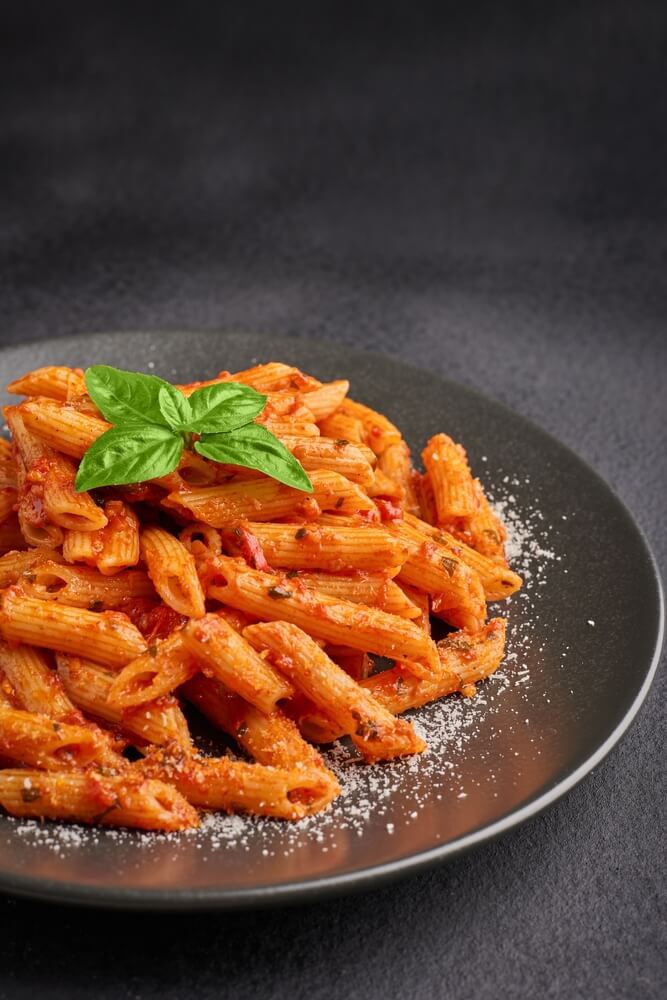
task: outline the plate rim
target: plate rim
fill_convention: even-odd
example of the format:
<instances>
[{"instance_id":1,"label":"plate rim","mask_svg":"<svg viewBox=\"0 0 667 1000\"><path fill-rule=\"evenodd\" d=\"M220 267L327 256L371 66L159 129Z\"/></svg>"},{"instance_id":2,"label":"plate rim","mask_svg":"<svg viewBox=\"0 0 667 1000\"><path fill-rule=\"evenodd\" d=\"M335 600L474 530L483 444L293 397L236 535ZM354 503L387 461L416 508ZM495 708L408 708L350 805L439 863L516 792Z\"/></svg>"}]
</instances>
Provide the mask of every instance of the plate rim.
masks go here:
<instances>
[{"instance_id":1,"label":"plate rim","mask_svg":"<svg viewBox=\"0 0 667 1000\"><path fill-rule=\"evenodd\" d=\"M549 808L579 783L604 760L630 729L653 683L661 657L665 627L664 590L656 557L644 531L625 502L599 472L573 449L535 421L477 388L436 373L439 380L494 405L525 424L565 453L610 494L636 535L652 573L657 624L653 652L641 686L622 717L604 742L572 772L541 794L495 822L457 839L396 860L349 872L275 885L238 889L203 888L173 889L120 888L85 885L36 876L0 873L0 891L24 898L56 904L63 903L90 908L171 912L217 910L235 910L301 904L382 886L412 874L417 874L502 836ZM83 332L55 338L32 338L19 344L0 347L0 358L36 344L48 345L98 337L171 336L183 333L221 337L236 335L262 335L257 331L236 329L222 330L164 329L156 330L128 330ZM395 355L361 349L344 344L349 356L398 363L416 373L434 374ZM309 343L318 348L334 346L320 339L297 335L275 334L267 330L266 335L277 341Z\"/></svg>"}]
</instances>

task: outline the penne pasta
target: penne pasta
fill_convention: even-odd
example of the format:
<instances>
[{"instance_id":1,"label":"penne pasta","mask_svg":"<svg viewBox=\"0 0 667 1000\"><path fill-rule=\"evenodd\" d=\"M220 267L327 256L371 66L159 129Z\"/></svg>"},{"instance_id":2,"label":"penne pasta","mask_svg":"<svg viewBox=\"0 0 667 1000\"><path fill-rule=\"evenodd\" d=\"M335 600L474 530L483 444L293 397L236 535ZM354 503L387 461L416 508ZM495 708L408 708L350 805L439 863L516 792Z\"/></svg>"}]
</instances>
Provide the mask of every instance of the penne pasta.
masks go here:
<instances>
[{"instance_id":1,"label":"penne pasta","mask_svg":"<svg viewBox=\"0 0 667 1000\"><path fill-rule=\"evenodd\" d=\"M301 586L297 580L253 570L232 559L220 557L212 562L216 576L212 580L220 599L232 606L266 620L285 620L297 625L313 637L334 643L348 644L361 650L388 656L411 664L411 668L425 674L437 668L438 662L434 644L410 621L377 609L330 597Z\"/></svg>"},{"instance_id":2,"label":"penne pasta","mask_svg":"<svg viewBox=\"0 0 667 1000\"><path fill-rule=\"evenodd\" d=\"M170 493L163 502L164 507L184 510L200 521L219 528L227 527L241 517L255 521L268 521L293 516L310 517L312 511L316 517L320 510L338 510L349 514L360 510L374 511L374 505L358 484L352 482L336 471L316 470L310 474L314 494L309 495L271 479L241 480L184 491Z\"/></svg>"},{"instance_id":3,"label":"penne pasta","mask_svg":"<svg viewBox=\"0 0 667 1000\"><path fill-rule=\"evenodd\" d=\"M94 762L103 750L101 738L93 729L80 725L54 721L44 716L0 705L0 756L26 766L47 770L58 770L81 769Z\"/></svg>"},{"instance_id":4,"label":"penne pasta","mask_svg":"<svg viewBox=\"0 0 667 1000\"><path fill-rule=\"evenodd\" d=\"M74 704L83 711L121 730L141 747L146 743L162 745L175 743L187 751L191 751L191 740L186 720L174 698L164 697L155 702L147 703L125 711L114 707L109 703L108 698L115 675L99 664L74 656L58 654L56 658L58 673L66 692Z\"/></svg>"},{"instance_id":5,"label":"penne pasta","mask_svg":"<svg viewBox=\"0 0 667 1000\"><path fill-rule=\"evenodd\" d=\"M84 374L81 369L75 369L62 366L47 366L28 373L10 383L7 387L7 391L13 394L31 396L42 396L63 401L86 393Z\"/></svg>"},{"instance_id":6,"label":"penne pasta","mask_svg":"<svg viewBox=\"0 0 667 1000\"><path fill-rule=\"evenodd\" d=\"M291 685L269 664L262 659L234 628L229 625L220 615L207 614L203 619L189 622L182 631L183 642L188 653L197 660L205 671L216 678L249 702L267 713L271 712L281 700L290 697L293 692Z\"/></svg>"},{"instance_id":7,"label":"penne pasta","mask_svg":"<svg viewBox=\"0 0 667 1000\"><path fill-rule=\"evenodd\" d=\"M194 560L191 554L179 540L168 532L158 527L147 527L140 533L140 552L156 590L165 603L181 614L196 618L203 616L205 612L204 597Z\"/></svg>"},{"instance_id":8,"label":"penne pasta","mask_svg":"<svg viewBox=\"0 0 667 1000\"><path fill-rule=\"evenodd\" d=\"M270 657L274 663L304 695L329 716L345 733L349 734L356 748L368 760L391 759L398 756L420 752L425 748L425 743L415 733L410 723L396 718L379 704L340 667L304 632L296 626L282 621L249 625L242 634L258 649L268 649Z\"/></svg>"},{"instance_id":9,"label":"penne pasta","mask_svg":"<svg viewBox=\"0 0 667 1000\"><path fill-rule=\"evenodd\" d=\"M284 436L280 440L308 472L324 469L335 472L362 486L370 486L373 481L373 470L366 453L359 446L342 439L336 440L323 437L314 438L308 437Z\"/></svg>"},{"instance_id":10,"label":"penne pasta","mask_svg":"<svg viewBox=\"0 0 667 1000\"><path fill-rule=\"evenodd\" d=\"M84 823L176 832L198 826L198 813L173 786L157 780L145 778L137 772L120 776L104 776L91 772L85 774L65 773L47 773L31 770L0 770L0 805L13 816L57 820L61 819Z\"/></svg>"},{"instance_id":11,"label":"penne pasta","mask_svg":"<svg viewBox=\"0 0 667 1000\"><path fill-rule=\"evenodd\" d=\"M391 614L406 618L418 618L420 611L397 584L385 574L366 572L348 575L323 572L312 572L304 571L297 574L298 581L304 587L316 590L322 593L356 603L379 608ZM209 593L214 596L214 587L210 587Z\"/></svg>"},{"instance_id":12,"label":"penne pasta","mask_svg":"<svg viewBox=\"0 0 667 1000\"><path fill-rule=\"evenodd\" d=\"M429 538L444 545L450 549L478 575L482 583L487 601L502 600L512 595L522 586L522 579L504 564L483 554L460 541L447 531L406 514L407 523L419 531L424 538Z\"/></svg>"},{"instance_id":13,"label":"penne pasta","mask_svg":"<svg viewBox=\"0 0 667 1000\"><path fill-rule=\"evenodd\" d=\"M84 608L94 611L110 610L116 607L125 599L136 597L157 597L155 590L147 574L142 570L127 570L112 577L104 576L95 569L88 567L65 565L58 562L45 561L34 566L21 577L21 586L27 596L46 601L53 601L70 606Z\"/></svg>"},{"instance_id":14,"label":"penne pasta","mask_svg":"<svg viewBox=\"0 0 667 1000\"><path fill-rule=\"evenodd\" d=\"M298 766L290 770L234 760L228 757L218 758L185 755L168 750L157 750L135 765L139 773L170 783L191 803L203 809L247 812L256 815L295 820L322 810L328 805L337 792L321 770Z\"/></svg>"},{"instance_id":15,"label":"penne pasta","mask_svg":"<svg viewBox=\"0 0 667 1000\"><path fill-rule=\"evenodd\" d=\"M258 540L270 565L277 568L296 569L318 568L334 572L350 570L379 571L401 564L405 560L406 550L400 540L379 527L337 527L315 524L281 524L249 523L248 528Z\"/></svg>"},{"instance_id":16,"label":"penne pasta","mask_svg":"<svg viewBox=\"0 0 667 1000\"><path fill-rule=\"evenodd\" d=\"M0 633L9 642L24 643L90 658L112 667L121 667L145 650L146 644L139 632L124 614L113 612L97 613L28 597L16 586L4 591L0 600Z\"/></svg>"},{"instance_id":17,"label":"penne pasta","mask_svg":"<svg viewBox=\"0 0 667 1000\"><path fill-rule=\"evenodd\" d=\"M437 434L431 438L422 453L422 457L433 491L438 520L444 523L451 519L465 516L474 513L476 506L475 489L465 450L445 434Z\"/></svg>"},{"instance_id":18,"label":"penne pasta","mask_svg":"<svg viewBox=\"0 0 667 1000\"><path fill-rule=\"evenodd\" d=\"M324 772L337 793L340 789L336 778L326 767L316 748L304 740L293 720L278 708L269 713L264 713L227 688L215 678L198 673L182 687L182 693L212 724L232 736L243 750L261 764L288 769L305 766L311 769L317 768Z\"/></svg>"},{"instance_id":19,"label":"penne pasta","mask_svg":"<svg viewBox=\"0 0 667 1000\"><path fill-rule=\"evenodd\" d=\"M48 562L58 563L62 561L62 555L55 549L38 548L21 551L11 551L0 557L0 590L17 582L24 574L29 572L32 568Z\"/></svg>"},{"instance_id":20,"label":"penne pasta","mask_svg":"<svg viewBox=\"0 0 667 1000\"><path fill-rule=\"evenodd\" d=\"M450 694L458 692L474 693L474 684L494 673L501 663L504 654L506 623L502 618L491 619L478 633L454 633L437 643L441 668L429 678L419 678L405 670L403 665L397 664L394 668L375 674L361 682L361 686L366 690L386 709L394 714L417 708ZM299 724L305 736L318 742L329 742L342 735L342 730L332 725L332 720L323 714L317 712L299 718Z\"/></svg>"},{"instance_id":21,"label":"penne pasta","mask_svg":"<svg viewBox=\"0 0 667 1000\"><path fill-rule=\"evenodd\" d=\"M124 709L151 701L170 693L191 678L199 669L196 662L186 648L181 630L176 630L165 639L157 643L126 666L114 678L108 696L108 702L113 707Z\"/></svg>"},{"instance_id":22,"label":"penne pasta","mask_svg":"<svg viewBox=\"0 0 667 1000\"><path fill-rule=\"evenodd\" d=\"M402 435L396 426L383 415L365 405L346 398L340 405L339 412L358 419L364 428L365 442L376 455L381 455L390 445L400 443L402 439Z\"/></svg>"},{"instance_id":23,"label":"penne pasta","mask_svg":"<svg viewBox=\"0 0 667 1000\"><path fill-rule=\"evenodd\" d=\"M184 448L175 469L159 477L77 493L77 464L109 428L85 385L107 413L91 374L61 365L41 368L17 378L8 389L25 398L4 410L12 441L0 440L0 766L0 806L13 815L178 831L198 825L197 809L233 811L292 821L323 811L342 789L315 746L344 736L357 749L360 764L419 754L426 744L401 713L450 694L474 695L476 682L492 674L503 658L506 624L501 618L485 623L487 602L513 595L522 583L504 559L505 528L469 468L465 450L445 434L433 435L422 452L426 473L417 473L399 429L382 413L348 398L348 380L323 382L290 364L273 361L176 387L186 398L201 389L237 383L232 394L244 414L273 434L302 466L313 491L292 487L272 477L291 466L267 445L263 460L272 472L207 459L195 452L199 435L236 434L225 388L200 395L191 408L160 383L106 369L107 389L127 401L126 412L182 428ZM178 700L185 699L251 759L200 754ZM458 630L436 644L430 634L433 616ZM165 449L164 464L145 465L146 474L171 467ZM387 670L377 657L388 657L395 664Z\"/></svg>"},{"instance_id":24,"label":"penne pasta","mask_svg":"<svg viewBox=\"0 0 667 1000\"><path fill-rule=\"evenodd\" d=\"M71 563L81 562L94 567L104 576L112 576L123 570L137 565L140 555L138 518L130 506L121 500L107 500L104 504L104 511L108 525L94 532L68 531L65 535L62 549L65 560Z\"/></svg>"}]
</instances>

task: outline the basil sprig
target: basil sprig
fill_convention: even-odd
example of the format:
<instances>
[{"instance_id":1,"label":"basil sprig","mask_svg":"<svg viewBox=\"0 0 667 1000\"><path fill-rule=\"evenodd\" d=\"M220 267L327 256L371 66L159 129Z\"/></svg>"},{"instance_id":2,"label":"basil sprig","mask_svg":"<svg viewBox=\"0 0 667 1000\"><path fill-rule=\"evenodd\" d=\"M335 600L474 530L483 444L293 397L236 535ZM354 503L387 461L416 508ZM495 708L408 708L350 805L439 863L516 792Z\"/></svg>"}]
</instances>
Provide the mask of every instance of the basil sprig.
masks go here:
<instances>
[{"instance_id":1,"label":"basil sprig","mask_svg":"<svg viewBox=\"0 0 667 1000\"><path fill-rule=\"evenodd\" d=\"M80 492L100 487L141 482L167 475L179 466L184 448L189 447L213 461L255 469L285 484L310 493L313 487L301 464L267 428L253 422L266 406L267 397L240 383L222 382L196 390L188 397L172 385L156 376L123 371L109 366L99 365L86 369L85 380L89 395L106 420L114 425L90 446L82 458L76 479L76 489Z\"/></svg>"}]
</instances>

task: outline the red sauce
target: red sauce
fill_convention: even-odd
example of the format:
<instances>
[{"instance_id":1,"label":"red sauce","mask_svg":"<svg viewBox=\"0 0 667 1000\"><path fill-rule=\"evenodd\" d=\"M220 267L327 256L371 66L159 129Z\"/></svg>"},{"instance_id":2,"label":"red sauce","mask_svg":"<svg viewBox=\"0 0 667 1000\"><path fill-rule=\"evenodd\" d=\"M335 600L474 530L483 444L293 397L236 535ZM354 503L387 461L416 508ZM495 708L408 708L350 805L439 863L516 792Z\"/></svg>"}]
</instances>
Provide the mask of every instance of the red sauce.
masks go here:
<instances>
[{"instance_id":1,"label":"red sauce","mask_svg":"<svg viewBox=\"0 0 667 1000\"><path fill-rule=\"evenodd\" d=\"M157 639L162 639L168 636L173 630L186 622L187 618L172 609L162 602L156 603L153 599L145 597L133 597L123 599L116 609L123 612L138 629L149 643Z\"/></svg>"},{"instance_id":2,"label":"red sauce","mask_svg":"<svg viewBox=\"0 0 667 1000\"><path fill-rule=\"evenodd\" d=\"M401 507L393 499L382 497L377 497L373 499L379 511L382 522L388 522L401 519L403 518L403 512Z\"/></svg>"}]
</instances>

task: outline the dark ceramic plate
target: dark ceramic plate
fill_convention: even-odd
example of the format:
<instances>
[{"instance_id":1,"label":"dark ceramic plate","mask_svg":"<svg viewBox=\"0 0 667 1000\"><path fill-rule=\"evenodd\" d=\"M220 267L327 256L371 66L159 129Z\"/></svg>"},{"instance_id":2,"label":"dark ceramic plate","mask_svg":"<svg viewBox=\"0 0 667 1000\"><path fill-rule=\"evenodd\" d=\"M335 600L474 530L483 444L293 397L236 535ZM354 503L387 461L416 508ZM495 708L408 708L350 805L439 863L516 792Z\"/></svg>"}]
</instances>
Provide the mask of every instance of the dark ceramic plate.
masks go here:
<instances>
[{"instance_id":1,"label":"dark ceramic plate","mask_svg":"<svg viewBox=\"0 0 667 1000\"><path fill-rule=\"evenodd\" d=\"M600 762L629 726L648 690L656 666L662 632L662 601L656 568L643 537L625 507L602 480L574 454L533 424L473 391L388 358L303 340L252 335L173 332L101 335L30 344L2 352L2 384L28 369L56 362L81 367L100 362L157 373L176 382L204 378L222 368L236 369L273 358L293 363L322 378L350 377L352 395L383 411L401 427L416 455L429 435L443 429L466 444L473 465L497 498L505 501L524 540L519 566L530 573L527 589L507 607L512 633L509 663L470 700L455 699L416 714L433 747L428 757L371 769L343 768L346 791L328 816L297 826L224 817L195 835L171 839L107 830L80 835L57 825L26 824L0 817L0 889L28 896L102 906L160 909L255 906L304 899L366 887L432 865L507 831L555 801Z\"/></svg>"}]
</instances>

